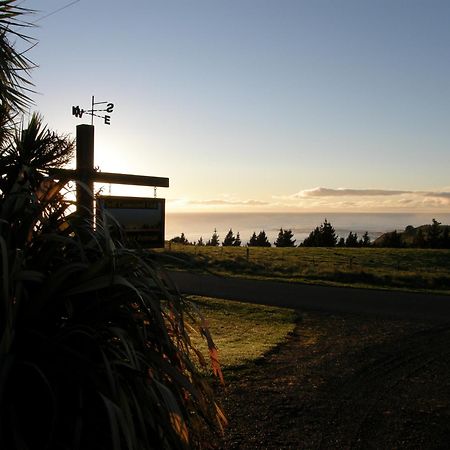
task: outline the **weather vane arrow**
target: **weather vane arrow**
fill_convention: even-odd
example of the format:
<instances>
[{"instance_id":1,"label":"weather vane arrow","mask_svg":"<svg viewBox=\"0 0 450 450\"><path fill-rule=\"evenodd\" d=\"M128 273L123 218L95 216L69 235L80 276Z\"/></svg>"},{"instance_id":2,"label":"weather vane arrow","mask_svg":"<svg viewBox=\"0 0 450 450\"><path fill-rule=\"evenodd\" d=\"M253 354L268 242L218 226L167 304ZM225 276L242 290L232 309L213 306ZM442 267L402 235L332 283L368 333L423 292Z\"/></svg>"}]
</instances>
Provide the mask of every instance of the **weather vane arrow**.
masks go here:
<instances>
[{"instance_id":1,"label":"weather vane arrow","mask_svg":"<svg viewBox=\"0 0 450 450\"><path fill-rule=\"evenodd\" d=\"M91 116L91 125L93 125L94 117L98 117L103 119L106 125L110 125L111 116L110 115L114 110L114 104L106 101L100 102L95 102L94 96L92 96L91 109L82 109L78 106L72 106L72 113L75 117L82 118L84 114ZM98 105L107 105L102 107ZM109 113L103 115L101 113Z\"/></svg>"}]
</instances>

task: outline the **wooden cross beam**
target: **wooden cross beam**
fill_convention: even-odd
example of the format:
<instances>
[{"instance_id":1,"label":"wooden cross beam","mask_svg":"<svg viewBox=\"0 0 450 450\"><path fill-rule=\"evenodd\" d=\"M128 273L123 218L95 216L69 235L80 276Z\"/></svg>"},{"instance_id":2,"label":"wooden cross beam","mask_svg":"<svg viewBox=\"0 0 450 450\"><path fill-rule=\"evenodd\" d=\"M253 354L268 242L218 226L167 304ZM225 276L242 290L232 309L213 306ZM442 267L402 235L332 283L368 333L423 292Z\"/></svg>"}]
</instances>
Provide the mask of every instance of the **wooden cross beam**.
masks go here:
<instances>
[{"instance_id":1,"label":"wooden cross beam","mask_svg":"<svg viewBox=\"0 0 450 450\"><path fill-rule=\"evenodd\" d=\"M119 184L134 185L154 187L169 187L169 178L126 174L105 172L91 171L92 172L84 174L96 182ZM57 179L78 180L82 175L82 171L78 170L60 169L53 168L49 170L49 175Z\"/></svg>"},{"instance_id":2,"label":"wooden cross beam","mask_svg":"<svg viewBox=\"0 0 450 450\"><path fill-rule=\"evenodd\" d=\"M169 187L169 178L126 174L103 172L96 171L94 167L94 125L77 125L76 142L76 163L77 167L75 170L54 168L49 170L49 175L57 179L63 180L63 179L79 181L85 186L77 184L77 210L82 216L93 219L94 211L94 201L93 196L94 186L94 182L98 182L156 187Z\"/></svg>"}]
</instances>

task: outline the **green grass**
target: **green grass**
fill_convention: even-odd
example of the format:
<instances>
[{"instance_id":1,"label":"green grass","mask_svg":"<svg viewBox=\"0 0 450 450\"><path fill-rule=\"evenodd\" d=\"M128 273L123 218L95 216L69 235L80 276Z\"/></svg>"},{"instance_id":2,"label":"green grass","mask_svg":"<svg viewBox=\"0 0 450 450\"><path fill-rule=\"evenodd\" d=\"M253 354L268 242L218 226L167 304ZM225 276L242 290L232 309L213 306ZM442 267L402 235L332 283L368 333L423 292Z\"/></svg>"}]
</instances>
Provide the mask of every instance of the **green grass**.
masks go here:
<instances>
[{"instance_id":1,"label":"green grass","mask_svg":"<svg viewBox=\"0 0 450 450\"><path fill-rule=\"evenodd\" d=\"M219 359L226 378L232 376L234 371L254 362L285 340L286 336L294 329L297 316L296 311L289 309L257 305L234 301L193 296L189 299L199 306L201 312L207 321L209 329L219 352ZM194 342L198 345L207 353L203 342L200 337L193 336Z\"/></svg>"},{"instance_id":2,"label":"green grass","mask_svg":"<svg viewBox=\"0 0 450 450\"><path fill-rule=\"evenodd\" d=\"M409 290L420 290L450 293L450 250L430 249L349 248L250 248L247 256L247 247L207 247L185 246L172 243L170 251L167 247L164 254L178 259L173 259L175 267L190 270L208 271L227 275L301 282L319 284L341 285L359 287L391 288Z\"/></svg>"}]
</instances>

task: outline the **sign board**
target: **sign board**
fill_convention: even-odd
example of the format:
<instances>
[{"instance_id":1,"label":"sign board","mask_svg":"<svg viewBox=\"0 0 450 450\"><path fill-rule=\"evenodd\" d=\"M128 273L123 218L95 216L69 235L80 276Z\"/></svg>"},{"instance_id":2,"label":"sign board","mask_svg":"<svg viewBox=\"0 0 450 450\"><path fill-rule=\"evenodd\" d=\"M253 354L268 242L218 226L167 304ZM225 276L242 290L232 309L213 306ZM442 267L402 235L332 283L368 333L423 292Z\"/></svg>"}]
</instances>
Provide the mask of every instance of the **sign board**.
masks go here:
<instances>
[{"instance_id":1,"label":"sign board","mask_svg":"<svg viewBox=\"0 0 450 450\"><path fill-rule=\"evenodd\" d=\"M99 196L97 199L97 208L101 208L108 212L122 227L128 238L142 248L163 248L165 235L165 199L157 198L134 197L114 196ZM98 213L96 217L101 217Z\"/></svg>"}]
</instances>

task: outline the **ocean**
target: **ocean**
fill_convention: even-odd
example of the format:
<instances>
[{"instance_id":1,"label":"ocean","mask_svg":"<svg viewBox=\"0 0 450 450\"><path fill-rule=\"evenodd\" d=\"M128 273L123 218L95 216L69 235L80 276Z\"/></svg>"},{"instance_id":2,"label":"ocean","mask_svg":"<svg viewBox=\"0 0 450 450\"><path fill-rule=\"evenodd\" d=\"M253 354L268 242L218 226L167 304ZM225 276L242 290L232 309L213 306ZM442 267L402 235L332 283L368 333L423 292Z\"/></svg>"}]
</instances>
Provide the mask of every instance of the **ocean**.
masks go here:
<instances>
[{"instance_id":1,"label":"ocean","mask_svg":"<svg viewBox=\"0 0 450 450\"><path fill-rule=\"evenodd\" d=\"M385 232L396 230L401 231L408 225L417 226L430 223L433 218L444 224L450 224L450 213L437 214L431 213L174 213L168 212L166 216L166 239L170 239L183 233L189 241L196 242L201 236L204 242L208 241L216 228L221 242L231 227L235 235L239 231L242 244L246 244L254 232L265 231L270 242L275 242L280 228L292 230L297 244L303 241L316 226L320 226L326 218L331 223L338 236L346 238L350 231L356 232L360 238L363 233L367 231L372 241Z\"/></svg>"}]
</instances>

